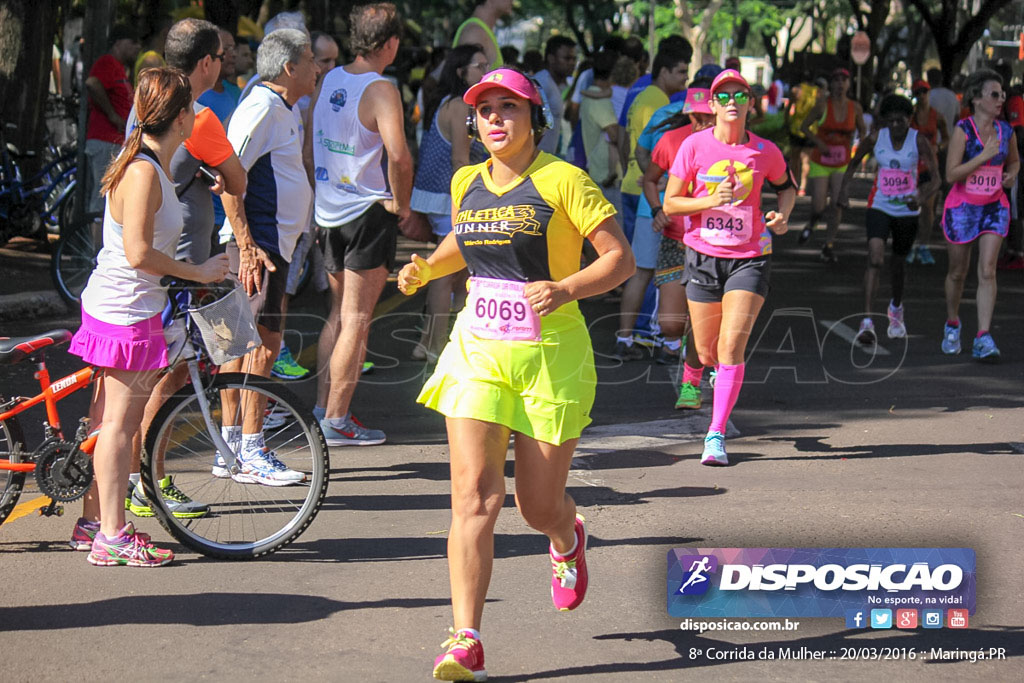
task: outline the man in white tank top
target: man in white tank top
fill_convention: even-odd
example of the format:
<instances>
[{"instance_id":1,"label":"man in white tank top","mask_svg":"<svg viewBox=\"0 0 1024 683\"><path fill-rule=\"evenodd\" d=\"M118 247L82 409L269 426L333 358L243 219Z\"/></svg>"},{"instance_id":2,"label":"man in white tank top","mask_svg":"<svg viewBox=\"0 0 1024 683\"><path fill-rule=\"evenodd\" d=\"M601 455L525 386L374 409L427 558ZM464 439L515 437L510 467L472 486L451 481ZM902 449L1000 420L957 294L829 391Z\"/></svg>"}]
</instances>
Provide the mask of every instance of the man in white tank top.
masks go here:
<instances>
[{"instance_id":1,"label":"man in white tank top","mask_svg":"<svg viewBox=\"0 0 1024 683\"><path fill-rule=\"evenodd\" d=\"M394 262L399 220L408 219L414 166L405 140L402 101L397 88L381 74L397 55L402 24L393 3L377 3L354 8L350 18L350 48L356 56L352 63L332 70L323 78L312 105L312 121L305 134L306 164L315 188L315 218L332 294L332 307L318 342L318 393L315 411L329 445L371 445L385 442L384 432L363 427L350 413L350 404L365 354L371 315Z\"/></svg>"}]
</instances>

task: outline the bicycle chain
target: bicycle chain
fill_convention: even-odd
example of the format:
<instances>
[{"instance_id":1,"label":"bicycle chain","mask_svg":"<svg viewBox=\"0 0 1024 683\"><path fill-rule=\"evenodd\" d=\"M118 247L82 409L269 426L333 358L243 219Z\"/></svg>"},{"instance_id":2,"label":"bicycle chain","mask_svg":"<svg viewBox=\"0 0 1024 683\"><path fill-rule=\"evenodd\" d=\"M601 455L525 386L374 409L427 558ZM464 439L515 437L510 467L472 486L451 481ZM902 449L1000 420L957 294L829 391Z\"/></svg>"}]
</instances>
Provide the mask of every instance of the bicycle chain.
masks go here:
<instances>
[{"instance_id":1,"label":"bicycle chain","mask_svg":"<svg viewBox=\"0 0 1024 683\"><path fill-rule=\"evenodd\" d=\"M84 496L93 482L93 471L91 458L80 450L71 442L55 439L43 445L36 457L35 478L41 492L55 501L66 503L74 501Z\"/></svg>"}]
</instances>

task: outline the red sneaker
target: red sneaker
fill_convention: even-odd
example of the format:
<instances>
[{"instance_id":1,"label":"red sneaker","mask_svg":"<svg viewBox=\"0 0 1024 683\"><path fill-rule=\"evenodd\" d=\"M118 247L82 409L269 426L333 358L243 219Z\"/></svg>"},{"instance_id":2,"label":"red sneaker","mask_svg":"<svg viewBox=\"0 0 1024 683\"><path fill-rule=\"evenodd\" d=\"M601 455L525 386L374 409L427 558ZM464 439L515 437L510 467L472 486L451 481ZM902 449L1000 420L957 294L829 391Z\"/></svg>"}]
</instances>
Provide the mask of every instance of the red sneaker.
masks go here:
<instances>
[{"instance_id":1,"label":"red sneaker","mask_svg":"<svg viewBox=\"0 0 1024 683\"><path fill-rule=\"evenodd\" d=\"M550 547L549 550L553 573L551 585L551 594L554 605L560 611L566 611L573 610L581 604L585 596L588 584L588 573L585 558L587 536L584 517L577 513L574 528L577 544L576 549L571 556L564 557L559 555Z\"/></svg>"},{"instance_id":2,"label":"red sneaker","mask_svg":"<svg viewBox=\"0 0 1024 683\"><path fill-rule=\"evenodd\" d=\"M436 658L433 673L435 679L447 681L486 681L487 675L484 665L484 654L481 642L463 631L455 631L452 627L449 631L451 635L441 646L447 651Z\"/></svg>"}]
</instances>

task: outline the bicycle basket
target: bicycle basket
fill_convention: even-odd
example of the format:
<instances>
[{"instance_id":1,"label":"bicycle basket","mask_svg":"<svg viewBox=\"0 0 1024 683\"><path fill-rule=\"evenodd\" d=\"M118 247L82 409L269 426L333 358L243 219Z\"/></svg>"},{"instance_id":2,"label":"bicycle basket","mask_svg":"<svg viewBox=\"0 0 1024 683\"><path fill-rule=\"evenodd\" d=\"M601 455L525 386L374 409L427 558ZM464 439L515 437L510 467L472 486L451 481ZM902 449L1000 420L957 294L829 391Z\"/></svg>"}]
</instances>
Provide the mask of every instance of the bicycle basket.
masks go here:
<instances>
[{"instance_id":1,"label":"bicycle basket","mask_svg":"<svg viewBox=\"0 0 1024 683\"><path fill-rule=\"evenodd\" d=\"M244 355L260 345L261 341L247 295L241 286L236 286L223 297L211 303L198 307L189 309L189 314L197 327L212 361L218 366Z\"/></svg>"}]
</instances>

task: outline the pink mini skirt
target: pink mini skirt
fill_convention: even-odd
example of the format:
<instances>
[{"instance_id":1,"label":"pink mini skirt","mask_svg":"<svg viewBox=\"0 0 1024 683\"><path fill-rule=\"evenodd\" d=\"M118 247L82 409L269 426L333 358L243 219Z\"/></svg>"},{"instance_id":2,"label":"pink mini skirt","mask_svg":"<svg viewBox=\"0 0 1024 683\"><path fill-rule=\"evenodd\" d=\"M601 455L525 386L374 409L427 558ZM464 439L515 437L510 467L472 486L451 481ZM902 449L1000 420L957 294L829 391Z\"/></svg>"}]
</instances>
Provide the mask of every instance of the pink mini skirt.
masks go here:
<instances>
[{"instance_id":1,"label":"pink mini skirt","mask_svg":"<svg viewBox=\"0 0 1024 683\"><path fill-rule=\"evenodd\" d=\"M131 325L119 325L103 322L90 316L83 309L81 326L73 337L69 348L69 352L79 356L88 363L100 367L139 372L161 369L168 365L167 348L160 314Z\"/></svg>"}]
</instances>

